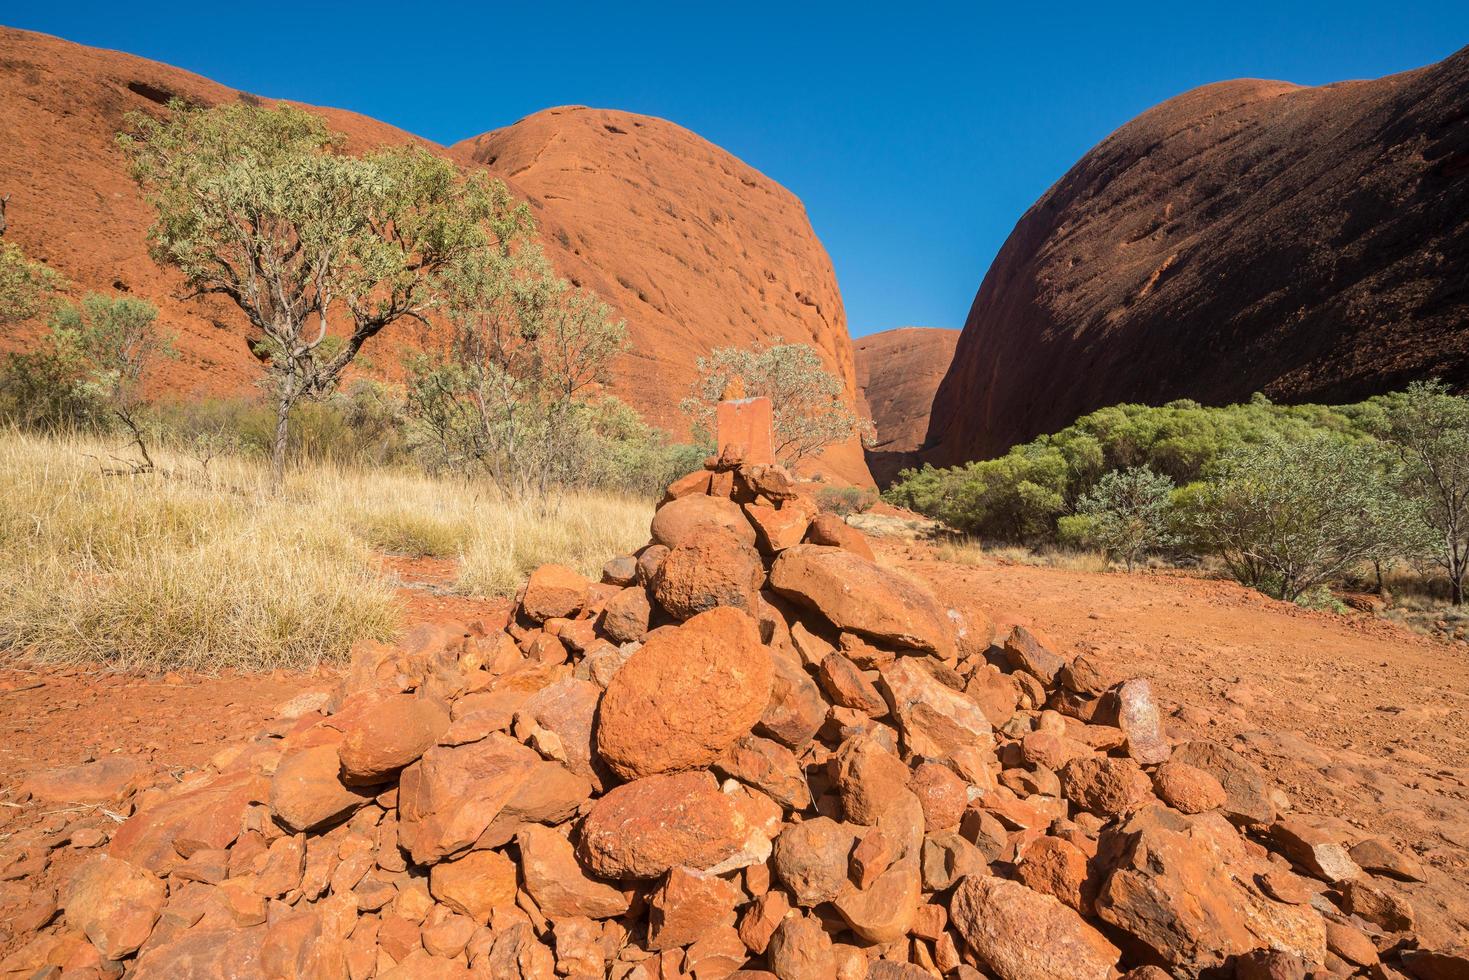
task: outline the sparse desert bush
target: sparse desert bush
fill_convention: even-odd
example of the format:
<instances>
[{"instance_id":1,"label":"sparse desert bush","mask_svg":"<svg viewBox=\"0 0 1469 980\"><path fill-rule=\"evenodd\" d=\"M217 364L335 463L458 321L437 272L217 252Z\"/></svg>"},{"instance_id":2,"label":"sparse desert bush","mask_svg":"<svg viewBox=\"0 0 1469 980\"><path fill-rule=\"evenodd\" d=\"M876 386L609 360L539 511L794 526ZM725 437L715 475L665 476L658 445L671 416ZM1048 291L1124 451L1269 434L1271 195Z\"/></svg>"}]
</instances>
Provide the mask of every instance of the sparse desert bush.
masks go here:
<instances>
[{"instance_id":1,"label":"sparse desert bush","mask_svg":"<svg viewBox=\"0 0 1469 980\"><path fill-rule=\"evenodd\" d=\"M61 286L61 277L47 266L28 260L17 244L0 242L0 327L31 318L42 313L51 294Z\"/></svg>"},{"instance_id":2,"label":"sparse desert bush","mask_svg":"<svg viewBox=\"0 0 1469 980\"><path fill-rule=\"evenodd\" d=\"M870 508L879 497L874 489L849 486L823 486L817 492L817 502L822 510L844 517L854 513L860 513Z\"/></svg>"},{"instance_id":3,"label":"sparse desert bush","mask_svg":"<svg viewBox=\"0 0 1469 980\"><path fill-rule=\"evenodd\" d=\"M487 483L433 478L407 470L350 468L317 463L292 469L281 492L274 494L266 458L219 457L206 475L197 463L169 448L156 451L157 473L104 477L99 464L114 448L94 437L51 437L8 430L0 432L0 624L0 654L26 653L50 663L98 663L121 669L301 667L344 656L356 639L389 637L403 625L392 586L377 570L374 551L440 555L461 560L461 588L475 594L509 594L533 566L550 560L572 564L593 576L606 558L643 543L652 507L644 500L603 495L564 495L550 508L507 505Z\"/></svg>"},{"instance_id":4,"label":"sparse desert bush","mask_svg":"<svg viewBox=\"0 0 1469 980\"><path fill-rule=\"evenodd\" d=\"M1237 580L1282 600L1294 601L1313 588L1350 571L1361 562L1391 558L1401 554L1414 535L1414 514L1395 488L1396 478L1379 448L1323 434L1297 442L1274 440L1238 449L1220 461L1216 478L1184 498L1199 545L1222 558Z\"/></svg>"},{"instance_id":5,"label":"sparse desert bush","mask_svg":"<svg viewBox=\"0 0 1469 980\"><path fill-rule=\"evenodd\" d=\"M1176 538L1170 529L1170 495L1175 488L1172 480L1145 465L1107 472L1078 502L1076 515L1086 521L1079 534L1084 543L1092 544L1110 557L1122 560L1129 574L1147 554L1172 546Z\"/></svg>"}]
</instances>

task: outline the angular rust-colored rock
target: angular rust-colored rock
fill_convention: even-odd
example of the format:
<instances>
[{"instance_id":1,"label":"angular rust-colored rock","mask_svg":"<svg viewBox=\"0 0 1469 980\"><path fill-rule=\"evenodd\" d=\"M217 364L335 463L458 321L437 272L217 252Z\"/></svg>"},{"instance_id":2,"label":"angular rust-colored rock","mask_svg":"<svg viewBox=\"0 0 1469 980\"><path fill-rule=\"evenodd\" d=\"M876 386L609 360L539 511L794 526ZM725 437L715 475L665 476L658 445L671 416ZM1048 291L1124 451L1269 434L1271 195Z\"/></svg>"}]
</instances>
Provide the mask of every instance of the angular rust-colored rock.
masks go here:
<instances>
[{"instance_id":1,"label":"angular rust-colored rock","mask_svg":"<svg viewBox=\"0 0 1469 980\"><path fill-rule=\"evenodd\" d=\"M1278 821L1270 827L1270 836L1279 852L1312 875L1329 883L1338 883L1357 877L1363 872L1334 836L1301 819L1287 818Z\"/></svg>"},{"instance_id":2,"label":"angular rust-colored rock","mask_svg":"<svg viewBox=\"0 0 1469 980\"><path fill-rule=\"evenodd\" d=\"M1363 870L1375 875L1382 875L1404 881L1426 881L1425 871L1421 863L1415 858L1398 850L1380 838L1368 838L1350 848L1349 855Z\"/></svg>"},{"instance_id":3,"label":"angular rust-colored rock","mask_svg":"<svg viewBox=\"0 0 1469 980\"><path fill-rule=\"evenodd\" d=\"M748 614L732 608L717 608L694 617L680 627L652 635L615 674L602 699L597 733L599 754L615 772L627 779L709 765L733 742L749 732L769 703L773 671L770 654L759 640L757 624Z\"/></svg>"},{"instance_id":4,"label":"angular rust-colored rock","mask_svg":"<svg viewBox=\"0 0 1469 980\"><path fill-rule=\"evenodd\" d=\"M797 811L804 811L812 802L808 782L794 753L779 742L753 735L747 735L737 741L723 752L713 765L719 772L759 789L784 807Z\"/></svg>"},{"instance_id":5,"label":"angular rust-colored rock","mask_svg":"<svg viewBox=\"0 0 1469 980\"><path fill-rule=\"evenodd\" d=\"M959 884L950 903L950 919L971 949L1002 980L1104 980L1111 976L1121 952L1073 910L1051 896L1040 894L1018 883L982 875L970 875Z\"/></svg>"},{"instance_id":6,"label":"angular rust-colored rock","mask_svg":"<svg viewBox=\"0 0 1469 980\"><path fill-rule=\"evenodd\" d=\"M835 899L847 885L849 860L854 841L853 831L826 817L817 817L793 824L787 824L774 844L773 865L775 873L794 897L798 905L810 907Z\"/></svg>"},{"instance_id":7,"label":"angular rust-colored rock","mask_svg":"<svg viewBox=\"0 0 1469 980\"><path fill-rule=\"evenodd\" d=\"M408 694L399 694L354 705L350 701L332 720L345 735L338 749L342 770L342 781L348 785L372 785L384 782L420 757L448 728L450 721L448 709L436 699Z\"/></svg>"},{"instance_id":8,"label":"angular rust-colored rock","mask_svg":"<svg viewBox=\"0 0 1469 980\"><path fill-rule=\"evenodd\" d=\"M1408 932L1414 930L1416 917L1412 906L1408 899L1395 890L1390 892L1368 883L1364 876L1343 882L1337 887L1341 897L1341 908L1348 913L1373 924L1388 932Z\"/></svg>"},{"instance_id":9,"label":"angular rust-colored rock","mask_svg":"<svg viewBox=\"0 0 1469 980\"><path fill-rule=\"evenodd\" d=\"M886 702L876 688L847 657L838 652L833 651L821 659L817 675L820 684L834 703L860 711L872 717L879 717L889 710Z\"/></svg>"},{"instance_id":10,"label":"angular rust-colored rock","mask_svg":"<svg viewBox=\"0 0 1469 980\"><path fill-rule=\"evenodd\" d=\"M595 874L608 878L652 878L680 865L701 871L715 868L747 847L753 829L732 799L720 791L713 777L706 770L649 776L614 788L594 803L582 825L578 855L583 864Z\"/></svg>"},{"instance_id":11,"label":"angular rust-colored rock","mask_svg":"<svg viewBox=\"0 0 1469 980\"><path fill-rule=\"evenodd\" d=\"M1300 957L1281 950L1262 950L1249 952L1237 958L1234 965L1234 980L1306 980L1309 965ZM1162 975L1158 980L1166 980L1167 974L1159 970Z\"/></svg>"},{"instance_id":12,"label":"angular rust-colored rock","mask_svg":"<svg viewBox=\"0 0 1469 980\"><path fill-rule=\"evenodd\" d=\"M186 931L163 943L152 945L138 957L133 974L140 978L159 978L182 977L225 980L264 975L260 963L262 949L266 933L264 926L244 929L197 929Z\"/></svg>"},{"instance_id":13,"label":"angular rust-colored rock","mask_svg":"<svg viewBox=\"0 0 1469 980\"><path fill-rule=\"evenodd\" d=\"M525 701L517 713L517 717L541 732L553 736L558 751L552 756L569 770L592 781L594 787L600 788L605 771L596 750L595 723L602 692L593 682L573 678L563 678L539 690Z\"/></svg>"},{"instance_id":14,"label":"angular rust-colored rock","mask_svg":"<svg viewBox=\"0 0 1469 980\"><path fill-rule=\"evenodd\" d=\"M494 909L514 906L517 886L517 869L515 863L501 853L489 850L474 850L454 860L440 861L431 867L429 884L430 892L436 900L482 924L489 924Z\"/></svg>"},{"instance_id":15,"label":"angular rust-colored rock","mask_svg":"<svg viewBox=\"0 0 1469 980\"><path fill-rule=\"evenodd\" d=\"M65 909L68 924L84 933L106 960L118 960L135 952L147 941L162 911L166 897L166 887L156 876L123 860L104 854L95 854L80 867L67 885L60 904Z\"/></svg>"},{"instance_id":16,"label":"angular rust-colored rock","mask_svg":"<svg viewBox=\"0 0 1469 980\"><path fill-rule=\"evenodd\" d=\"M758 723L757 731L799 752L813 739L825 721L828 713L828 705L821 695L819 687L793 658L778 655L772 657L774 671L769 702Z\"/></svg>"},{"instance_id":17,"label":"angular rust-colored rock","mask_svg":"<svg viewBox=\"0 0 1469 980\"><path fill-rule=\"evenodd\" d=\"M593 919L611 918L625 913L631 904L628 896L610 884L591 877L578 861L572 845L561 833L546 827L529 823L517 835L521 870L526 890L536 902L542 913L553 920L581 916Z\"/></svg>"},{"instance_id":18,"label":"angular rust-colored rock","mask_svg":"<svg viewBox=\"0 0 1469 980\"><path fill-rule=\"evenodd\" d=\"M535 752L497 732L482 740L458 746L435 746L402 774L399 791L399 841L418 863L428 863L472 846L534 777L544 763Z\"/></svg>"},{"instance_id":19,"label":"angular rust-colored rock","mask_svg":"<svg viewBox=\"0 0 1469 980\"><path fill-rule=\"evenodd\" d=\"M881 671L881 687L902 732L904 744L910 755L941 759L962 748L977 747L983 750L992 749L994 744L993 732L986 716L977 703L965 695L941 683L913 657L902 657Z\"/></svg>"},{"instance_id":20,"label":"angular rust-colored rock","mask_svg":"<svg viewBox=\"0 0 1469 980\"><path fill-rule=\"evenodd\" d=\"M1063 792L1073 803L1100 816L1116 818L1131 813L1153 799L1149 779L1132 760L1107 757L1092 757L1072 761L1064 766L1059 774Z\"/></svg>"},{"instance_id":21,"label":"angular rust-colored rock","mask_svg":"<svg viewBox=\"0 0 1469 980\"><path fill-rule=\"evenodd\" d=\"M1196 814L1216 809L1225 803L1226 795L1222 785L1208 772L1175 760L1171 760L1160 765L1153 775L1154 790L1164 802L1186 814Z\"/></svg>"},{"instance_id":22,"label":"angular rust-colored rock","mask_svg":"<svg viewBox=\"0 0 1469 980\"><path fill-rule=\"evenodd\" d=\"M343 818L372 801L374 794L370 788L361 789L344 785L340 777L341 765L337 746L328 744L315 746L288 753L281 760L272 778L270 786L270 803L272 813L283 825L296 832L314 829Z\"/></svg>"},{"instance_id":23,"label":"angular rust-colored rock","mask_svg":"<svg viewBox=\"0 0 1469 980\"><path fill-rule=\"evenodd\" d=\"M19 783L18 791L44 803L65 803L98 804L116 801L145 784L154 769L144 760L123 755L110 755L100 759L78 765L53 768L30 774Z\"/></svg>"},{"instance_id":24,"label":"angular rust-colored rock","mask_svg":"<svg viewBox=\"0 0 1469 980\"><path fill-rule=\"evenodd\" d=\"M778 980L830 980L837 975L831 938L816 919L803 915L787 917L771 936L766 952L767 959Z\"/></svg>"},{"instance_id":25,"label":"angular rust-colored rock","mask_svg":"<svg viewBox=\"0 0 1469 980\"><path fill-rule=\"evenodd\" d=\"M651 896L647 949L658 951L687 946L717 930L733 926L736 918L735 908L744 898L737 886L715 875L679 867L669 871L662 884Z\"/></svg>"},{"instance_id":26,"label":"angular rust-colored rock","mask_svg":"<svg viewBox=\"0 0 1469 980\"><path fill-rule=\"evenodd\" d=\"M1232 822L1247 826L1261 826L1270 824L1275 819L1276 809L1268 794L1265 776L1258 766L1222 745L1208 741L1196 740L1177 747L1173 750L1172 759L1208 772L1218 780L1225 791L1226 799L1221 809Z\"/></svg>"},{"instance_id":27,"label":"angular rust-colored rock","mask_svg":"<svg viewBox=\"0 0 1469 980\"><path fill-rule=\"evenodd\" d=\"M1098 861L1113 869L1101 886L1095 905L1100 918L1133 936L1171 967L1190 976L1219 966L1235 955L1263 946L1290 951L1315 964L1325 960L1325 932L1321 915L1308 906L1283 904L1266 897L1250 884L1271 865L1249 857L1236 831L1215 812L1189 818L1158 804L1145 808L1118 829L1104 833Z\"/></svg>"},{"instance_id":28,"label":"angular rust-colored rock","mask_svg":"<svg viewBox=\"0 0 1469 980\"><path fill-rule=\"evenodd\" d=\"M753 615L757 612L759 591L764 579L764 570L757 552L726 528L716 525L697 528L685 536L661 564L654 586L654 596L662 607L676 619L685 620L716 607L732 607Z\"/></svg>"},{"instance_id":29,"label":"angular rust-colored rock","mask_svg":"<svg viewBox=\"0 0 1469 980\"><path fill-rule=\"evenodd\" d=\"M914 769L910 782L910 787L922 806L926 833L935 833L957 829L964 812L968 805L968 785L945 765L925 761Z\"/></svg>"},{"instance_id":30,"label":"angular rust-colored rock","mask_svg":"<svg viewBox=\"0 0 1469 980\"><path fill-rule=\"evenodd\" d=\"M1054 685L1061 670L1065 665L1065 661L1046 647L1038 638L1023 626L1015 626L1004 644L1004 651L1007 661L1013 668L1025 670L1048 685Z\"/></svg>"},{"instance_id":31,"label":"angular rust-colored rock","mask_svg":"<svg viewBox=\"0 0 1469 980\"><path fill-rule=\"evenodd\" d=\"M953 631L943 611L932 595L908 580L844 549L805 544L783 551L771 566L770 581L773 590L817 611L840 628L901 646L928 651L946 658L954 653Z\"/></svg>"},{"instance_id":32,"label":"angular rust-colored rock","mask_svg":"<svg viewBox=\"0 0 1469 980\"><path fill-rule=\"evenodd\" d=\"M907 934L913 923L922 890L922 882L918 856L913 854L894 863L867 888L860 890L849 885L832 904L856 935L871 943L892 943Z\"/></svg>"},{"instance_id":33,"label":"angular rust-colored rock","mask_svg":"<svg viewBox=\"0 0 1469 980\"><path fill-rule=\"evenodd\" d=\"M756 542L756 533L739 505L723 497L693 495L680 498L664 505L657 510L650 525L650 533L655 544L674 549L698 529L709 526L719 526L730 530L741 543L753 547Z\"/></svg>"},{"instance_id":34,"label":"angular rust-colored rock","mask_svg":"<svg viewBox=\"0 0 1469 980\"><path fill-rule=\"evenodd\" d=\"M1469 944L1464 944L1450 949L1428 949L1406 950L1401 954L1402 966L1417 980L1462 980L1469 975Z\"/></svg>"},{"instance_id":35,"label":"angular rust-colored rock","mask_svg":"<svg viewBox=\"0 0 1469 980\"><path fill-rule=\"evenodd\" d=\"M667 487L662 503L666 504L682 497L693 495L708 495L710 488L712 474L708 469L700 468L675 480Z\"/></svg>"},{"instance_id":36,"label":"angular rust-colored rock","mask_svg":"<svg viewBox=\"0 0 1469 980\"><path fill-rule=\"evenodd\" d=\"M234 843L242 830L246 812L252 803L268 799L269 781L246 770L209 776L196 783L185 783L158 801L145 805L119 827L109 846L109 854L156 873L166 872L196 851L224 849Z\"/></svg>"},{"instance_id":37,"label":"angular rust-colored rock","mask_svg":"<svg viewBox=\"0 0 1469 980\"><path fill-rule=\"evenodd\" d=\"M992 665L987 663L981 665L970 678L965 688L965 693L976 701L993 727L1003 727L1013 716L1019 704L1022 692L1018 681L1014 675L1002 672Z\"/></svg>"},{"instance_id":38,"label":"angular rust-colored rock","mask_svg":"<svg viewBox=\"0 0 1469 980\"><path fill-rule=\"evenodd\" d=\"M849 525L838 514L822 513L812 519L807 529L805 539L807 543L844 549L869 561L876 561L870 544L866 537L860 530Z\"/></svg>"},{"instance_id":39,"label":"angular rust-colored rock","mask_svg":"<svg viewBox=\"0 0 1469 980\"><path fill-rule=\"evenodd\" d=\"M601 626L606 635L615 642L622 643L641 640L648 631L652 608L646 590L639 586L631 586L623 589L607 603L602 615Z\"/></svg>"},{"instance_id":40,"label":"angular rust-colored rock","mask_svg":"<svg viewBox=\"0 0 1469 980\"><path fill-rule=\"evenodd\" d=\"M1035 891L1051 896L1084 915L1090 915L1096 887L1089 880L1087 856L1076 846L1057 837L1043 835L1024 846L1017 869L1017 877L1020 882Z\"/></svg>"},{"instance_id":41,"label":"angular rust-colored rock","mask_svg":"<svg viewBox=\"0 0 1469 980\"><path fill-rule=\"evenodd\" d=\"M526 615L537 621L574 616L585 604L591 583L579 573L567 566L556 564L546 564L533 571L526 585L522 606Z\"/></svg>"},{"instance_id":42,"label":"angular rust-colored rock","mask_svg":"<svg viewBox=\"0 0 1469 980\"><path fill-rule=\"evenodd\" d=\"M769 506L751 503L745 505L744 510L757 535L757 544L764 554L775 554L801 543L809 526L811 514L799 506L788 505L779 509Z\"/></svg>"},{"instance_id":43,"label":"angular rust-colored rock","mask_svg":"<svg viewBox=\"0 0 1469 980\"><path fill-rule=\"evenodd\" d=\"M872 737L856 736L843 743L833 759L833 776L847 819L872 827L903 798L911 798L916 802L909 787L910 772L900 759Z\"/></svg>"}]
</instances>

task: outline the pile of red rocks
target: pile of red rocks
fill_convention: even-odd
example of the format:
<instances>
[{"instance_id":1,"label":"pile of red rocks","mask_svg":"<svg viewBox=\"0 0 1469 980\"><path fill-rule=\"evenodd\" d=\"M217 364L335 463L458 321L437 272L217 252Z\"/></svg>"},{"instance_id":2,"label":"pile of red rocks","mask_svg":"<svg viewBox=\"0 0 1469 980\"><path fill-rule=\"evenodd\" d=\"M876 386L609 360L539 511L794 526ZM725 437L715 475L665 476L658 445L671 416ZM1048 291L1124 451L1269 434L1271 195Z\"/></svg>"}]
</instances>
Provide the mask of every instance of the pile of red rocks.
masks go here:
<instances>
[{"instance_id":1,"label":"pile of red rocks","mask_svg":"<svg viewBox=\"0 0 1469 980\"><path fill-rule=\"evenodd\" d=\"M1110 678L1083 656L1067 661L1022 627L998 642L983 610L942 604L922 586L877 564L863 536L827 513L780 467L714 462L672 485L640 553L608 561L600 583L560 566L541 567L496 622L418 628L399 647L360 646L337 690L299 699L254 740L221 750L207 769L138 799L135 813L62 890L59 915L7 963L19 975L316 978L415 977L850 980L933 976L1022 980L1193 977L1464 977L1465 951L1421 948L1400 882L1422 876L1413 860L1374 840L1347 848L1317 823L1287 814L1257 767L1225 747L1205 741L1170 743L1147 680Z\"/></svg>"}]
</instances>

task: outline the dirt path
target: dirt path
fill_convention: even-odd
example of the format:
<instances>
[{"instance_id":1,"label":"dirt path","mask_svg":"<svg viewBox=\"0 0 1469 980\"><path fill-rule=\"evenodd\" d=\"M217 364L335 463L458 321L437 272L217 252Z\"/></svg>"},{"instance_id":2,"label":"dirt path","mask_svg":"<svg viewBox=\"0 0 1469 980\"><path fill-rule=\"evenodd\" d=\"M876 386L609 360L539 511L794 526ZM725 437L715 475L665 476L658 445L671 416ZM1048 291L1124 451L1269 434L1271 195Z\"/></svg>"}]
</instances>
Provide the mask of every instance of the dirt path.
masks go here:
<instances>
[{"instance_id":1,"label":"dirt path","mask_svg":"<svg viewBox=\"0 0 1469 980\"><path fill-rule=\"evenodd\" d=\"M1091 653L1115 668L1148 677L1174 714L1170 723L1181 737L1205 737L1231 745L1267 769L1298 809L1338 816L1358 831L1385 836L1414 851L1435 870L1434 886L1447 896L1443 925L1469 936L1469 660L1460 647L1430 640L1378 619L1307 611L1229 583L1169 575L1080 572L983 560L974 566L937 562L926 547L882 544L885 561L931 581L974 590L1003 626L1019 622L1044 634L1062 651Z\"/></svg>"}]
</instances>

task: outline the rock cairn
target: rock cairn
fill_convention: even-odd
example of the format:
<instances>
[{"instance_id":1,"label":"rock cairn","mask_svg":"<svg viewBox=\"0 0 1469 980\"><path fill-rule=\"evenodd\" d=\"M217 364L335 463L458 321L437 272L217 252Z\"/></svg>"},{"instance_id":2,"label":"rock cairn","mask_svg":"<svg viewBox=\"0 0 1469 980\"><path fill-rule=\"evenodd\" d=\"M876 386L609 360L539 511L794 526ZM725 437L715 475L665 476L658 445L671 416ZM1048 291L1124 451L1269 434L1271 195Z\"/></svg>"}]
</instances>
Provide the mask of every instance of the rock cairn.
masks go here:
<instances>
[{"instance_id":1,"label":"rock cairn","mask_svg":"<svg viewBox=\"0 0 1469 980\"><path fill-rule=\"evenodd\" d=\"M58 897L62 914L10 960L17 975L274 978L436 978L673 980L975 977L1027 980L1193 977L1465 977L1464 951L1420 949L1400 882L1423 877L1414 860L1375 840L1348 849L1310 821L1286 814L1253 764L1210 741L1170 744L1147 680L1111 678L1082 655L1068 661L1022 627L998 642L983 610L942 604L920 585L875 563L867 539L815 505L808 489L778 466L746 464L732 451L674 483L652 522L649 546L608 562L598 583L556 564L540 568L492 621L415 629L399 646L360 645L336 690L297 698L271 727L168 790L144 792L105 850L88 859Z\"/></svg>"}]
</instances>

